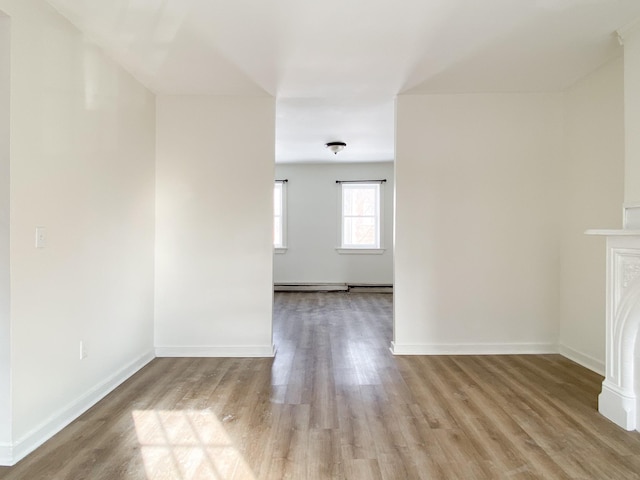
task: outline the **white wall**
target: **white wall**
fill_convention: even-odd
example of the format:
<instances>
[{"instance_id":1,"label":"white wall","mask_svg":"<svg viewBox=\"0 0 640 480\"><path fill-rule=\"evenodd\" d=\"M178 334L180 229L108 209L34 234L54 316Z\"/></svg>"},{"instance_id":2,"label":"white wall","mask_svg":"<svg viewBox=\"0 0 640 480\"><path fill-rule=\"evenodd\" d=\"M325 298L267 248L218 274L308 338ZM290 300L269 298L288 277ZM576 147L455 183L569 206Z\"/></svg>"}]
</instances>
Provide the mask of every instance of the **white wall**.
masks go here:
<instances>
[{"instance_id":1,"label":"white wall","mask_svg":"<svg viewBox=\"0 0 640 480\"><path fill-rule=\"evenodd\" d=\"M600 373L604 373L605 349L605 243L603 238L584 235L584 231L591 228L621 228L624 187L624 121L623 60L617 59L573 85L566 93L565 154L562 190L564 207L561 226L561 307L559 345L561 353Z\"/></svg>"},{"instance_id":2,"label":"white wall","mask_svg":"<svg viewBox=\"0 0 640 480\"><path fill-rule=\"evenodd\" d=\"M340 283L363 284L393 284L393 278L393 162L380 163L324 164L276 164L276 178L290 180L287 184L287 252L274 255L274 283ZM335 180L364 180L369 179L388 179L383 185L383 247L387 250L382 254L340 254L335 250L340 243L340 187Z\"/></svg>"},{"instance_id":3,"label":"white wall","mask_svg":"<svg viewBox=\"0 0 640 480\"><path fill-rule=\"evenodd\" d=\"M559 199L558 176L560 169L563 127L562 98L560 94L480 94L476 95L409 95L397 97L395 291L395 324L394 353L554 351L557 338L559 313L558 222L556 211Z\"/></svg>"},{"instance_id":4,"label":"white wall","mask_svg":"<svg viewBox=\"0 0 640 480\"><path fill-rule=\"evenodd\" d=\"M269 97L236 97L164 96L158 98L157 127L156 288L155 316L156 320L156 351L159 356L242 355L271 355L273 191L275 136L275 101Z\"/></svg>"},{"instance_id":5,"label":"white wall","mask_svg":"<svg viewBox=\"0 0 640 480\"><path fill-rule=\"evenodd\" d=\"M72 419L153 356L153 286L155 97L113 62L45 2L38 0L0 0L0 8L11 17L11 288L13 440L13 459L17 459ZM34 232L37 225L47 227L47 248L35 249ZM84 340L89 357L79 360L79 343Z\"/></svg>"},{"instance_id":6,"label":"white wall","mask_svg":"<svg viewBox=\"0 0 640 480\"><path fill-rule=\"evenodd\" d=\"M635 29L624 37L624 78L625 126L627 134L625 138L626 151L625 162L625 188L624 201L627 203L640 204L640 137L638 133L640 129L640 84L640 30L637 23Z\"/></svg>"},{"instance_id":7,"label":"white wall","mask_svg":"<svg viewBox=\"0 0 640 480\"><path fill-rule=\"evenodd\" d=\"M10 19L0 13L0 450L9 448L11 441L11 405L10 360L11 356L10 327L10 246L9 242L10 226L10 184L9 180L10 168L10 153L9 149L10 121L9 104L10 82Z\"/></svg>"}]
</instances>

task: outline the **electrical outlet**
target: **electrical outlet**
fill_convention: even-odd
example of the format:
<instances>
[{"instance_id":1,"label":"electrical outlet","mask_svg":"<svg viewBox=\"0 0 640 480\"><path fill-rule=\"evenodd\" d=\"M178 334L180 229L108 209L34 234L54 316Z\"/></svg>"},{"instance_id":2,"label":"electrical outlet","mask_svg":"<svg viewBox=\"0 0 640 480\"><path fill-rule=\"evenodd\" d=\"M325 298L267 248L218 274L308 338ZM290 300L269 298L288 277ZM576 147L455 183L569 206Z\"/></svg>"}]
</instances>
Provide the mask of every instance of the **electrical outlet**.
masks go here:
<instances>
[{"instance_id":1,"label":"electrical outlet","mask_svg":"<svg viewBox=\"0 0 640 480\"><path fill-rule=\"evenodd\" d=\"M39 249L45 248L46 246L47 241L46 234L46 228L41 226L37 226L35 230L35 247Z\"/></svg>"},{"instance_id":2,"label":"electrical outlet","mask_svg":"<svg viewBox=\"0 0 640 480\"><path fill-rule=\"evenodd\" d=\"M79 355L79 359L82 360L88 357L86 347L84 341L80 341Z\"/></svg>"}]
</instances>

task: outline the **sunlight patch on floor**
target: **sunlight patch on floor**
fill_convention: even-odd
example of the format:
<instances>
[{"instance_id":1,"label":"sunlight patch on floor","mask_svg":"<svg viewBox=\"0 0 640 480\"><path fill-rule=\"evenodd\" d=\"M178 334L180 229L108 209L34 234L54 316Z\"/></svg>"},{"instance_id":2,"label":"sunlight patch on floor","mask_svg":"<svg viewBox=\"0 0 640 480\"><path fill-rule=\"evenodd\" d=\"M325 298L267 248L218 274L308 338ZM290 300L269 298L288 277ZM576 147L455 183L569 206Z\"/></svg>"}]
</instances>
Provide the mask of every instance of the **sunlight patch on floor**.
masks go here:
<instances>
[{"instance_id":1,"label":"sunlight patch on floor","mask_svg":"<svg viewBox=\"0 0 640 480\"><path fill-rule=\"evenodd\" d=\"M148 480L229 480L233 479L244 480L255 480L255 476L238 450L234 446L223 425L211 411L192 411L136 410L132 414Z\"/></svg>"}]
</instances>

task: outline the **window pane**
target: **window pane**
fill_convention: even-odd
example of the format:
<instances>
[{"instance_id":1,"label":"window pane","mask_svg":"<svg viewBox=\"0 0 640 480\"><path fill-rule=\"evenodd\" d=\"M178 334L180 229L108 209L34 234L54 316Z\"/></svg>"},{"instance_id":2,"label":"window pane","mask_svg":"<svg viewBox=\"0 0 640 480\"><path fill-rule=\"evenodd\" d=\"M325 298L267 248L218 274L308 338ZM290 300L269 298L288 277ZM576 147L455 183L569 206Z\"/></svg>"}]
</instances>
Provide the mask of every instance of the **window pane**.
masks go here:
<instances>
[{"instance_id":1,"label":"window pane","mask_svg":"<svg viewBox=\"0 0 640 480\"><path fill-rule=\"evenodd\" d=\"M376 210L376 204L377 196L375 187L367 186L350 186L345 188L343 198L343 215L374 215Z\"/></svg>"},{"instance_id":2,"label":"window pane","mask_svg":"<svg viewBox=\"0 0 640 480\"><path fill-rule=\"evenodd\" d=\"M343 245L352 245L353 243L352 222L352 218L350 217L345 217L343 221Z\"/></svg>"},{"instance_id":3,"label":"window pane","mask_svg":"<svg viewBox=\"0 0 640 480\"><path fill-rule=\"evenodd\" d=\"M346 188L343 184L343 215L350 215L352 210L352 200L353 190L348 188Z\"/></svg>"},{"instance_id":4,"label":"window pane","mask_svg":"<svg viewBox=\"0 0 640 480\"><path fill-rule=\"evenodd\" d=\"M343 224L343 245L362 246L377 246L377 242L376 221L374 217L345 217Z\"/></svg>"},{"instance_id":5,"label":"window pane","mask_svg":"<svg viewBox=\"0 0 640 480\"><path fill-rule=\"evenodd\" d=\"M362 189L355 192L355 196L354 209L353 213L357 215L371 215L375 214L375 200L376 202L375 190L371 189Z\"/></svg>"},{"instance_id":6,"label":"window pane","mask_svg":"<svg viewBox=\"0 0 640 480\"><path fill-rule=\"evenodd\" d=\"M282 246L282 221L281 217L275 217L274 220L274 246Z\"/></svg>"},{"instance_id":7,"label":"window pane","mask_svg":"<svg viewBox=\"0 0 640 480\"><path fill-rule=\"evenodd\" d=\"M282 214L282 184L278 183L276 183L274 189L274 214L278 216Z\"/></svg>"},{"instance_id":8,"label":"window pane","mask_svg":"<svg viewBox=\"0 0 640 480\"><path fill-rule=\"evenodd\" d=\"M371 218L354 218L352 222L352 243L356 245L375 245L376 241L375 223L375 219Z\"/></svg>"}]
</instances>

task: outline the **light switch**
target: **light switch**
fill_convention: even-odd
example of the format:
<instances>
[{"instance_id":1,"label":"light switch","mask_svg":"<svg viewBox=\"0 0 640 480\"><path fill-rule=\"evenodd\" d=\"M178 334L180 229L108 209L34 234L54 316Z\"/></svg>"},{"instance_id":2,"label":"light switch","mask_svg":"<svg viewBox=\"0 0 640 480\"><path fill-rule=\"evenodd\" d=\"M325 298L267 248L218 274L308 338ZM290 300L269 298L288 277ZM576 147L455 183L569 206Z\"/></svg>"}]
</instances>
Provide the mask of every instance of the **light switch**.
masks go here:
<instances>
[{"instance_id":1,"label":"light switch","mask_svg":"<svg viewBox=\"0 0 640 480\"><path fill-rule=\"evenodd\" d=\"M44 227L36 227L35 234L35 247L38 248L44 248L46 245L46 228Z\"/></svg>"}]
</instances>

